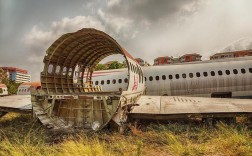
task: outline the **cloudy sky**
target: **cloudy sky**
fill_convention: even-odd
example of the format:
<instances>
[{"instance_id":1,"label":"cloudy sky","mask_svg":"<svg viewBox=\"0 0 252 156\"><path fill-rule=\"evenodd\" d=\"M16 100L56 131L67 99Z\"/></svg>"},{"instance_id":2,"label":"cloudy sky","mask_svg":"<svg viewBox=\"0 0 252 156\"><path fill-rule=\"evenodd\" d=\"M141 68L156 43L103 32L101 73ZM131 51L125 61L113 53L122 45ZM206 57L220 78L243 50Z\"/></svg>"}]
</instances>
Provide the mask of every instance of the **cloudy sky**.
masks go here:
<instances>
[{"instance_id":1,"label":"cloudy sky","mask_svg":"<svg viewBox=\"0 0 252 156\"><path fill-rule=\"evenodd\" d=\"M50 0L0 0L0 66L13 66L28 69L33 81L39 80L39 75L43 65L42 61L46 50L56 39L64 33L76 31L84 27L92 27L104 31L110 35L116 40L135 57L140 57L152 64L154 58L160 56L173 56L177 57L187 53L201 53L206 60L212 54L219 51L224 48L226 50L238 50L246 48L252 48L252 0L135 0Z\"/></svg>"}]
</instances>

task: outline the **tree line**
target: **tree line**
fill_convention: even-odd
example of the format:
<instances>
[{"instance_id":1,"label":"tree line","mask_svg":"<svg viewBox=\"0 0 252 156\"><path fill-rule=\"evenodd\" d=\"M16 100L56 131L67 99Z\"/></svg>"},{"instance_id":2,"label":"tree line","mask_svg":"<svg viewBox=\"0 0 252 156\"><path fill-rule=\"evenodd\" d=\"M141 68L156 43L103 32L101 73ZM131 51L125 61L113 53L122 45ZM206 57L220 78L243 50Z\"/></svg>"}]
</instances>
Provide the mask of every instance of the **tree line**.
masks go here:
<instances>
[{"instance_id":1,"label":"tree line","mask_svg":"<svg viewBox=\"0 0 252 156\"><path fill-rule=\"evenodd\" d=\"M102 64L98 64L95 68L96 71L100 70L104 70L117 69L124 68L128 67L124 64L117 61L116 61L112 62L112 63L108 65Z\"/></svg>"}]
</instances>

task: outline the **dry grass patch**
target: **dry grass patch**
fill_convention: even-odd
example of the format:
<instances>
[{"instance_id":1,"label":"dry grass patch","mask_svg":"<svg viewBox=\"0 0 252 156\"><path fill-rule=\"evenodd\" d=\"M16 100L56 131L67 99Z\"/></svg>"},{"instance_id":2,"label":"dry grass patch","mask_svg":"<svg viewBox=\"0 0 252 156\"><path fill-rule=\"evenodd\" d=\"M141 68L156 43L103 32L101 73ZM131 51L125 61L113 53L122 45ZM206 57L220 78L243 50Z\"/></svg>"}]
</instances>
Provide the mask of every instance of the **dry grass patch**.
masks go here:
<instances>
[{"instance_id":1,"label":"dry grass patch","mask_svg":"<svg viewBox=\"0 0 252 156\"><path fill-rule=\"evenodd\" d=\"M58 156L69 155L101 156L105 155L108 156L121 155L125 156L154 155L171 155L175 156L188 155L196 156L201 155L251 155L252 151L252 134L251 123L232 125L219 124L215 127L209 127L196 123L176 123L178 122L163 124L147 124L139 123L130 126L128 131L123 135L122 135L115 131L104 130L97 133L90 133L80 132L71 134L57 133L53 133L49 132L45 129L29 115L23 115L11 113L0 119L0 155L27 156L54 155Z\"/></svg>"}]
</instances>

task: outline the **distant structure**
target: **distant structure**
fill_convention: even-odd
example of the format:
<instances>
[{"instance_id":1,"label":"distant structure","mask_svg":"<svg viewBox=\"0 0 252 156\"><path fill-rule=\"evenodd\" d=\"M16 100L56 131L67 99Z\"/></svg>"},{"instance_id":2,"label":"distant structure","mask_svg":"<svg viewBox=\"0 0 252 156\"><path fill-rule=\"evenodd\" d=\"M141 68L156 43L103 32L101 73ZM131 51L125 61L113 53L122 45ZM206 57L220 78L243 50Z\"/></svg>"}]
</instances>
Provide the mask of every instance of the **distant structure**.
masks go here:
<instances>
[{"instance_id":1,"label":"distant structure","mask_svg":"<svg viewBox=\"0 0 252 156\"><path fill-rule=\"evenodd\" d=\"M173 58L168 56L163 56L165 57L159 57L155 59L154 60L154 65L158 65L171 64L173 63Z\"/></svg>"},{"instance_id":2,"label":"distant structure","mask_svg":"<svg viewBox=\"0 0 252 156\"><path fill-rule=\"evenodd\" d=\"M107 68L108 67L114 62L116 61L109 61L104 64Z\"/></svg>"},{"instance_id":3,"label":"distant structure","mask_svg":"<svg viewBox=\"0 0 252 156\"><path fill-rule=\"evenodd\" d=\"M17 95L30 95L31 93L31 89L37 89L35 90L40 89L41 89L41 83L39 82L25 82L21 84L20 85L18 88Z\"/></svg>"},{"instance_id":4,"label":"distant structure","mask_svg":"<svg viewBox=\"0 0 252 156\"><path fill-rule=\"evenodd\" d=\"M217 53L211 56L210 55L210 60L222 59L229 58L241 57L252 56L252 50L241 50L243 51L239 51L227 52Z\"/></svg>"},{"instance_id":5,"label":"distant structure","mask_svg":"<svg viewBox=\"0 0 252 156\"><path fill-rule=\"evenodd\" d=\"M180 58L173 58L173 63L181 63Z\"/></svg>"},{"instance_id":6,"label":"distant structure","mask_svg":"<svg viewBox=\"0 0 252 156\"><path fill-rule=\"evenodd\" d=\"M149 66L151 65L142 59L140 58L135 58L135 59L138 63L140 66Z\"/></svg>"},{"instance_id":7,"label":"distant structure","mask_svg":"<svg viewBox=\"0 0 252 156\"><path fill-rule=\"evenodd\" d=\"M8 95L8 89L6 85L5 84L1 84L0 82L0 96L7 95Z\"/></svg>"},{"instance_id":8,"label":"distant structure","mask_svg":"<svg viewBox=\"0 0 252 156\"><path fill-rule=\"evenodd\" d=\"M179 63L188 62L201 61L201 57L203 57L199 54L195 53L190 53L192 54L186 54L178 58L168 57L170 56L159 57L155 59L154 60L154 65L161 65L170 64Z\"/></svg>"},{"instance_id":9,"label":"distant structure","mask_svg":"<svg viewBox=\"0 0 252 156\"><path fill-rule=\"evenodd\" d=\"M179 58L180 62L188 62L201 61L201 57L203 57L201 55L196 53L191 53L193 54L186 54L180 57Z\"/></svg>"},{"instance_id":10,"label":"distant structure","mask_svg":"<svg viewBox=\"0 0 252 156\"><path fill-rule=\"evenodd\" d=\"M7 74L7 78L8 76L9 80L15 81L17 83L27 82L31 82L31 77L32 76L28 75L28 71L23 69L12 67L1 67Z\"/></svg>"}]
</instances>

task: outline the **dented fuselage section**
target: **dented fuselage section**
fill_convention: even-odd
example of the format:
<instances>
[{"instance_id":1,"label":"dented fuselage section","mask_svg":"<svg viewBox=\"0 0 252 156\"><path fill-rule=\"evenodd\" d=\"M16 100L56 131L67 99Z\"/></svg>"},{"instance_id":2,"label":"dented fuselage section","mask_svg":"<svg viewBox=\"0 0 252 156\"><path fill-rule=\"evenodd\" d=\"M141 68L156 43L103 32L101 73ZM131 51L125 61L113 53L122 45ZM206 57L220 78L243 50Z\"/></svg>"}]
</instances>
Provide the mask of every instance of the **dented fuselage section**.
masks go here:
<instances>
[{"instance_id":1,"label":"dented fuselage section","mask_svg":"<svg viewBox=\"0 0 252 156\"><path fill-rule=\"evenodd\" d=\"M91 130L98 130L104 127L110 122L114 122L118 125L123 124L127 118L127 111L129 111L131 107L135 105L144 91L144 86L143 71L130 54L124 49L112 38L103 32L93 29L84 29L63 35L49 47L44 58L44 68L41 74L41 80L42 90L32 90L32 100L33 116L37 118L45 125L49 128L57 129L74 128L83 128ZM92 82L92 74L96 65L104 58L114 54L120 54L124 56L128 67L128 86L126 90L121 90L110 92L105 92L102 90L102 86L95 86Z\"/></svg>"}]
</instances>

